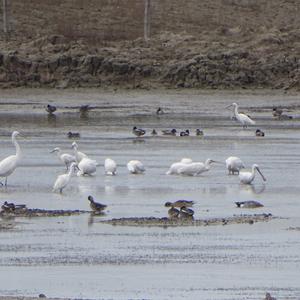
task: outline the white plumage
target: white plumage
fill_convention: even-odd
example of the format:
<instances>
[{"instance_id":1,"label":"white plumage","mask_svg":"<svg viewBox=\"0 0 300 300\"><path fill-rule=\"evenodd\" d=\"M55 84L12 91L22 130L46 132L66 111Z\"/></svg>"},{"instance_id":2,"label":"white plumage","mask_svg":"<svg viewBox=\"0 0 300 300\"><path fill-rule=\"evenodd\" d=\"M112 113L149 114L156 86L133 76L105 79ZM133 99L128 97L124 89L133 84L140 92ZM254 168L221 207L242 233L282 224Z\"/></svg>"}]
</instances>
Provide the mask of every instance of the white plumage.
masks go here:
<instances>
[{"instance_id":1,"label":"white plumage","mask_svg":"<svg viewBox=\"0 0 300 300\"><path fill-rule=\"evenodd\" d=\"M264 182L266 179L260 170L258 165L257 164L253 164L252 167L252 171L250 172L240 172L239 177L241 183L247 184L251 184L255 177L255 171L257 170L258 172L261 176Z\"/></svg>"},{"instance_id":2,"label":"white plumage","mask_svg":"<svg viewBox=\"0 0 300 300\"><path fill-rule=\"evenodd\" d=\"M238 105L237 103L233 103L227 107L233 106L234 108L234 116L238 122L240 122L243 126L244 128L248 126L249 125L255 125L255 121L253 120L248 116L242 113L239 113L238 110Z\"/></svg>"},{"instance_id":3,"label":"white plumage","mask_svg":"<svg viewBox=\"0 0 300 300\"><path fill-rule=\"evenodd\" d=\"M74 171L76 165L73 161L73 163L71 163L69 170L70 171L66 174L59 175L56 180L53 187L53 192L60 191L58 192L62 193L63 189L67 186Z\"/></svg>"},{"instance_id":4,"label":"white plumage","mask_svg":"<svg viewBox=\"0 0 300 300\"><path fill-rule=\"evenodd\" d=\"M209 159L208 159L204 162L206 163L198 162L193 162L185 165L178 169L178 174L189 176L196 176L202 173L210 170L210 165L216 161Z\"/></svg>"},{"instance_id":5,"label":"white plumage","mask_svg":"<svg viewBox=\"0 0 300 300\"><path fill-rule=\"evenodd\" d=\"M56 152L58 157L65 165L67 169L68 169L72 162L76 162L76 160L75 156L71 155L67 153L62 153L61 149L58 147L54 148L51 152L51 153Z\"/></svg>"},{"instance_id":6,"label":"white plumage","mask_svg":"<svg viewBox=\"0 0 300 300\"><path fill-rule=\"evenodd\" d=\"M226 164L226 168L228 169L229 173L230 174L234 174L236 171L239 175L240 169L245 168L244 164L241 159L237 157L231 156L232 157L228 157L225 162Z\"/></svg>"},{"instance_id":7,"label":"white plumage","mask_svg":"<svg viewBox=\"0 0 300 300\"><path fill-rule=\"evenodd\" d=\"M14 145L16 149L16 154L14 155L9 156L1 161L0 164L0 177L5 177L5 186L7 186L7 177L12 174L17 167L21 159L22 155L21 149L16 139L17 136L21 134L17 131L14 131L12 134L12 142Z\"/></svg>"},{"instance_id":8,"label":"white plumage","mask_svg":"<svg viewBox=\"0 0 300 300\"><path fill-rule=\"evenodd\" d=\"M188 164L192 163L192 159L188 158L182 158L180 162L176 162L171 165L169 169L166 173L166 175L174 175L178 174L178 170L182 167L183 167L187 164Z\"/></svg>"},{"instance_id":9,"label":"white plumage","mask_svg":"<svg viewBox=\"0 0 300 300\"><path fill-rule=\"evenodd\" d=\"M91 175L96 172L97 161L96 163L96 161L86 157L82 158L78 165L79 172L78 170L77 175L78 176L87 175Z\"/></svg>"},{"instance_id":10,"label":"white plumage","mask_svg":"<svg viewBox=\"0 0 300 300\"><path fill-rule=\"evenodd\" d=\"M105 170L105 174L110 175L116 175L117 165L115 161L109 158L107 158L106 160L105 158L104 166Z\"/></svg>"},{"instance_id":11,"label":"white plumage","mask_svg":"<svg viewBox=\"0 0 300 300\"><path fill-rule=\"evenodd\" d=\"M80 161L84 158L88 158L88 156L82 152L78 151L78 146L76 142L73 142L72 144L72 148L74 152L74 155L76 159L77 164L78 163L80 163Z\"/></svg>"},{"instance_id":12,"label":"white plumage","mask_svg":"<svg viewBox=\"0 0 300 300\"><path fill-rule=\"evenodd\" d=\"M130 173L135 174L141 174L145 172L145 168L143 164L141 164L143 163L137 160L132 160L127 163L127 167Z\"/></svg>"}]
</instances>

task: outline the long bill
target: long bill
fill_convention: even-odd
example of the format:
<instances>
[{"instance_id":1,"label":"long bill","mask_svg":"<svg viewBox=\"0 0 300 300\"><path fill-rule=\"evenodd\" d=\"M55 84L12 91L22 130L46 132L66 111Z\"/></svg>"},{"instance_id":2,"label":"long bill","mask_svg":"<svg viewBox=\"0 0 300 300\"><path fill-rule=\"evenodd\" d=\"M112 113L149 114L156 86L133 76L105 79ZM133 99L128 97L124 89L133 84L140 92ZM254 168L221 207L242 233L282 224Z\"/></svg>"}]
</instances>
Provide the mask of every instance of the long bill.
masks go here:
<instances>
[{"instance_id":1,"label":"long bill","mask_svg":"<svg viewBox=\"0 0 300 300\"><path fill-rule=\"evenodd\" d=\"M266 179L262 173L259 168L256 168L259 173L261 176L264 182L265 180L266 182Z\"/></svg>"},{"instance_id":2,"label":"long bill","mask_svg":"<svg viewBox=\"0 0 300 300\"><path fill-rule=\"evenodd\" d=\"M229 109L230 107L234 107L233 106L231 103L230 105L225 107L225 109Z\"/></svg>"}]
</instances>

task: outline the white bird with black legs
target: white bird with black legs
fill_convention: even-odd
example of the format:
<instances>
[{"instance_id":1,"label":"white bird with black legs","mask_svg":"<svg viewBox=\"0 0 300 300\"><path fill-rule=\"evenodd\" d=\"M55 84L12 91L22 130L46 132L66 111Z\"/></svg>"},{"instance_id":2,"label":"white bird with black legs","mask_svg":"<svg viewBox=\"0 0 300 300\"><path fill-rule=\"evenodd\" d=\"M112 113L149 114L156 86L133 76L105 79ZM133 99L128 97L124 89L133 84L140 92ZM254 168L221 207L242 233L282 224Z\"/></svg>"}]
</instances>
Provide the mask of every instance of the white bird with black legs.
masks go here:
<instances>
[{"instance_id":1,"label":"white bird with black legs","mask_svg":"<svg viewBox=\"0 0 300 300\"><path fill-rule=\"evenodd\" d=\"M180 167L178 170L178 174L182 175L191 176L196 176L201 174L201 173L209 171L212 163L216 163L218 161L213 160L208 158L204 163L202 162L193 162L184 166Z\"/></svg>"},{"instance_id":2,"label":"white bird with black legs","mask_svg":"<svg viewBox=\"0 0 300 300\"><path fill-rule=\"evenodd\" d=\"M178 176L178 170L182 167L183 167L187 164L189 164L193 162L192 159L188 158L182 158L181 161L173 163L170 167L168 171L167 170L166 175L175 175L177 174Z\"/></svg>"},{"instance_id":3,"label":"white bird with black legs","mask_svg":"<svg viewBox=\"0 0 300 300\"><path fill-rule=\"evenodd\" d=\"M143 164L138 160L132 160L127 163L127 167L130 173L135 174L141 174L145 172L145 168Z\"/></svg>"},{"instance_id":4,"label":"white bird with black legs","mask_svg":"<svg viewBox=\"0 0 300 300\"><path fill-rule=\"evenodd\" d=\"M105 173L107 175L116 175L117 166L116 162L112 159L110 158L106 158L104 163Z\"/></svg>"},{"instance_id":5,"label":"white bird with black legs","mask_svg":"<svg viewBox=\"0 0 300 300\"><path fill-rule=\"evenodd\" d=\"M18 131L14 131L11 136L13 145L14 145L16 150L16 154L14 155L9 156L1 161L0 164L0 177L5 177L5 181L4 185L7 186L7 179L15 170L18 166L22 157L22 152L16 138L19 135L21 135ZM3 185L3 183L0 184Z\"/></svg>"},{"instance_id":6,"label":"white bird with black legs","mask_svg":"<svg viewBox=\"0 0 300 300\"><path fill-rule=\"evenodd\" d=\"M80 163L80 161L84 158L88 158L88 156L82 152L78 151L78 146L76 142L74 141L72 144L72 148L74 152L74 155L76 159L77 164L78 163Z\"/></svg>"},{"instance_id":7,"label":"white bird with black legs","mask_svg":"<svg viewBox=\"0 0 300 300\"><path fill-rule=\"evenodd\" d=\"M242 168L245 168L245 166L241 159L237 157L231 156L232 157L228 157L225 162L226 164L226 168L227 168L229 172L229 176L230 174L234 175L236 171L238 175L239 173Z\"/></svg>"},{"instance_id":8,"label":"white bird with black legs","mask_svg":"<svg viewBox=\"0 0 300 300\"><path fill-rule=\"evenodd\" d=\"M67 186L70 180L72 175L74 172L76 167L76 163L72 162L69 168L69 170L67 174L65 174L59 175L56 180L53 187L53 192L57 192L58 190L61 194L63 190L66 186Z\"/></svg>"},{"instance_id":9,"label":"white bird with black legs","mask_svg":"<svg viewBox=\"0 0 300 300\"><path fill-rule=\"evenodd\" d=\"M65 165L68 171L68 169L72 162L76 162L76 160L75 156L71 155L67 153L62 153L61 149L59 147L55 147L50 153L56 153L58 157Z\"/></svg>"},{"instance_id":10,"label":"white bird with black legs","mask_svg":"<svg viewBox=\"0 0 300 300\"><path fill-rule=\"evenodd\" d=\"M242 124L244 129L245 128L249 125L255 125L255 121L251 119L248 115L241 113L238 112L238 105L237 103L233 103L225 108L234 107L234 116L237 121Z\"/></svg>"},{"instance_id":11,"label":"white bird with black legs","mask_svg":"<svg viewBox=\"0 0 300 300\"><path fill-rule=\"evenodd\" d=\"M260 174L264 182L266 179L260 170L258 165L257 164L253 164L252 167L252 171L250 172L240 172L239 175L240 182L244 184L251 184L255 177L256 170L259 174Z\"/></svg>"}]
</instances>

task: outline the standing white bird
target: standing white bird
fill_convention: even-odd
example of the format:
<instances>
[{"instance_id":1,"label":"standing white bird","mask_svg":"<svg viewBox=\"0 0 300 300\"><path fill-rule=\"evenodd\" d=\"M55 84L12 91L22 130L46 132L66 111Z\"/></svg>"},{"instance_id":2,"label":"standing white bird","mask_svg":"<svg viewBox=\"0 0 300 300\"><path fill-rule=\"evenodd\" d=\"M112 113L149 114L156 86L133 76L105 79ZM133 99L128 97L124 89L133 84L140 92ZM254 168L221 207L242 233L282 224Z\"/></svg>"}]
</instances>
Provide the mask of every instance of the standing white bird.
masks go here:
<instances>
[{"instance_id":1,"label":"standing white bird","mask_svg":"<svg viewBox=\"0 0 300 300\"><path fill-rule=\"evenodd\" d=\"M252 171L250 172L240 172L239 177L241 183L247 184L251 184L255 177L255 171L257 170L258 172L261 176L264 182L266 179L260 170L258 165L257 164L253 164L252 167Z\"/></svg>"},{"instance_id":2,"label":"standing white bird","mask_svg":"<svg viewBox=\"0 0 300 300\"><path fill-rule=\"evenodd\" d=\"M117 165L115 161L109 158L107 158L104 163L105 173L107 175L116 175Z\"/></svg>"},{"instance_id":3,"label":"standing white bird","mask_svg":"<svg viewBox=\"0 0 300 300\"><path fill-rule=\"evenodd\" d=\"M83 157L85 158L82 158L78 165L79 172L78 170L77 175L78 176L87 175L91 175L96 172L97 161L96 163L96 161L89 158L87 157Z\"/></svg>"},{"instance_id":4,"label":"standing white bird","mask_svg":"<svg viewBox=\"0 0 300 300\"><path fill-rule=\"evenodd\" d=\"M236 103L232 103L232 104L226 107L227 108L232 107L233 105L234 109L234 115L235 119L243 125L243 128L245 128L249 125L255 125L255 121L253 121L250 117L245 114L241 113L238 112L238 104Z\"/></svg>"},{"instance_id":5,"label":"standing white bird","mask_svg":"<svg viewBox=\"0 0 300 300\"><path fill-rule=\"evenodd\" d=\"M187 164L184 166L178 169L178 174L189 176L196 176L204 172L209 171L212 163L217 162L211 159L208 159L204 162L206 163L198 162L194 162Z\"/></svg>"},{"instance_id":6,"label":"standing white bird","mask_svg":"<svg viewBox=\"0 0 300 300\"><path fill-rule=\"evenodd\" d=\"M174 175L178 174L178 170L182 167L183 167L187 164L188 164L192 163L192 159L188 158L182 158L180 162L176 162L171 165L169 169L166 173L166 175Z\"/></svg>"},{"instance_id":7,"label":"standing white bird","mask_svg":"<svg viewBox=\"0 0 300 300\"><path fill-rule=\"evenodd\" d=\"M143 163L137 160L132 160L127 163L127 167L130 173L135 174L141 174L145 172L145 168L143 164L141 164Z\"/></svg>"},{"instance_id":8,"label":"standing white bird","mask_svg":"<svg viewBox=\"0 0 300 300\"><path fill-rule=\"evenodd\" d=\"M62 193L62 191L68 184L72 175L74 172L76 165L76 163L72 162L74 163L71 163L69 170L70 171L66 174L59 175L56 180L53 187L53 192L60 191L58 192Z\"/></svg>"},{"instance_id":9,"label":"standing white bird","mask_svg":"<svg viewBox=\"0 0 300 300\"><path fill-rule=\"evenodd\" d=\"M234 174L236 171L239 175L240 169L245 168L244 164L241 159L237 157L231 156L232 157L228 157L225 162L226 164L226 168L228 169L229 173L234 175Z\"/></svg>"},{"instance_id":10,"label":"standing white bird","mask_svg":"<svg viewBox=\"0 0 300 300\"><path fill-rule=\"evenodd\" d=\"M58 158L66 165L67 171L72 162L76 162L76 160L75 156L65 153L62 153L61 149L58 147L54 148L50 153L55 153L53 152L57 153Z\"/></svg>"},{"instance_id":11,"label":"standing white bird","mask_svg":"<svg viewBox=\"0 0 300 300\"><path fill-rule=\"evenodd\" d=\"M16 154L14 155L9 156L1 161L0 164L0 177L5 177L5 186L7 186L7 177L12 174L17 167L21 159L22 155L21 149L16 139L17 136L21 134L17 131L14 131L12 134L12 142L15 147L16 151ZM1 183L2 185L4 184L2 183Z\"/></svg>"},{"instance_id":12,"label":"standing white bird","mask_svg":"<svg viewBox=\"0 0 300 300\"><path fill-rule=\"evenodd\" d=\"M78 146L76 142L73 142L72 144L72 148L74 152L75 157L78 164L83 158L87 158L89 157L85 154L79 151L78 150Z\"/></svg>"}]
</instances>

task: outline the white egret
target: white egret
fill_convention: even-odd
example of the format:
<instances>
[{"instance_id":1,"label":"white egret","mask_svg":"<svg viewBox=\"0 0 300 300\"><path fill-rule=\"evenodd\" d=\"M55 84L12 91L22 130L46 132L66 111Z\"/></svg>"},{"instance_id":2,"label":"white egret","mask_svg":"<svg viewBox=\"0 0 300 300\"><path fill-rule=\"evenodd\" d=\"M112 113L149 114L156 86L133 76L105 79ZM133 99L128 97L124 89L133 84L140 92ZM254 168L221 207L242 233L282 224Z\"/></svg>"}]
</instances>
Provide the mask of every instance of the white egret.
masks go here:
<instances>
[{"instance_id":1,"label":"white egret","mask_svg":"<svg viewBox=\"0 0 300 300\"><path fill-rule=\"evenodd\" d=\"M250 172L240 172L239 177L241 183L247 184L251 184L255 177L255 171L257 170L258 172L261 176L264 182L266 179L260 170L258 165L257 164L253 164L252 167L252 171Z\"/></svg>"},{"instance_id":2,"label":"white egret","mask_svg":"<svg viewBox=\"0 0 300 300\"><path fill-rule=\"evenodd\" d=\"M109 158L107 158L106 160L105 158L104 166L105 170L105 174L110 175L116 175L117 165L115 161Z\"/></svg>"},{"instance_id":3,"label":"white egret","mask_svg":"<svg viewBox=\"0 0 300 300\"><path fill-rule=\"evenodd\" d=\"M202 173L210 170L210 167L212 163L217 162L211 159L208 159L204 162L206 163L198 162L193 162L184 166L179 168L178 170L178 174L189 176L196 176Z\"/></svg>"},{"instance_id":4,"label":"white egret","mask_svg":"<svg viewBox=\"0 0 300 300\"><path fill-rule=\"evenodd\" d=\"M234 174L236 171L239 175L240 169L245 168L244 164L241 159L237 157L231 156L232 157L228 157L225 162L226 164L226 168L228 169L229 173L234 175Z\"/></svg>"},{"instance_id":5,"label":"white egret","mask_svg":"<svg viewBox=\"0 0 300 300\"><path fill-rule=\"evenodd\" d=\"M79 172L78 170L77 175L77 176L86 175L91 175L96 172L97 161L91 159L87 157L83 157L85 158L82 158L78 165Z\"/></svg>"},{"instance_id":6,"label":"white egret","mask_svg":"<svg viewBox=\"0 0 300 300\"><path fill-rule=\"evenodd\" d=\"M78 146L76 142L73 142L72 144L72 148L74 152L74 153L77 163L79 163L83 158L87 158L88 156L85 154L79 151L78 150Z\"/></svg>"},{"instance_id":7,"label":"white egret","mask_svg":"<svg viewBox=\"0 0 300 300\"><path fill-rule=\"evenodd\" d=\"M59 175L56 180L53 187L53 192L60 191L58 192L62 193L62 191L68 184L72 175L74 172L76 165L76 163L72 162L74 163L71 163L69 170L70 171L66 174Z\"/></svg>"},{"instance_id":8,"label":"white egret","mask_svg":"<svg viewBox=\"0 0 300 300\"><path fill-rule=\"evenodd\" d=\"M253 121L250 117L245 114L241 113L238 112L238 105L237 103L233 103L230 105L226 107L228 108L232 106L234 107L234 116L238 122L240 122L243 126L243 128L245 128L249 125L255 125L255 121Z\"/></svg>"},{"instance_id":9,"label":"white egret","mask_svg":"<svg viewBox=\"0 0 300 300\"><path fill-rule=\"evenodd\" d=\"M169 169L166 173L166 175L174 175L178 174L178 171L179 169L187 164L188 164L192 163L192 159L188 158L182 158L180 162L176 162L171 165Z\"/></svg>"},{"instance_id":10,"label":"white egret","mask_svg":"<svg viewBox=\"0 0 300 300\"><path fill-rule=\"evenodd\" d=\"M135 174L141 174L145 172L145 168L143 164L141 164L143 163L137 160L132 160L127 163L127 167L130 173Z\"/></svg>"},{"instance_id":11,"label":"white egret","mask_svg":"<svg viewBox=\"0 0 300 300\"><path fill-rule=\"evenodd\" d=\"M21 160L22 154L21 149L16 139L17 136L21 134L17 131L14 131L12 134L12 142L15 147L16 151L16 154L14 155L9 156L1 161L0 164L0 177L5 177L5 186L7 186L7 177L12 174L19 164L20 160Z\"/></svg>"},{"instance_id":12,"label":"white egret","mask_svg":"<svg viewBox=\"0 0 300 300\"><path fill-rule=\"evenodd\" d=\"M76 162L76 160L75 156L65 153L62 153L61 149L58 147L54 148L50 153L54 153L55 152L60 160L66 165L67 171L69 167L72 162Z\"/></svg>"}]
</instances>

